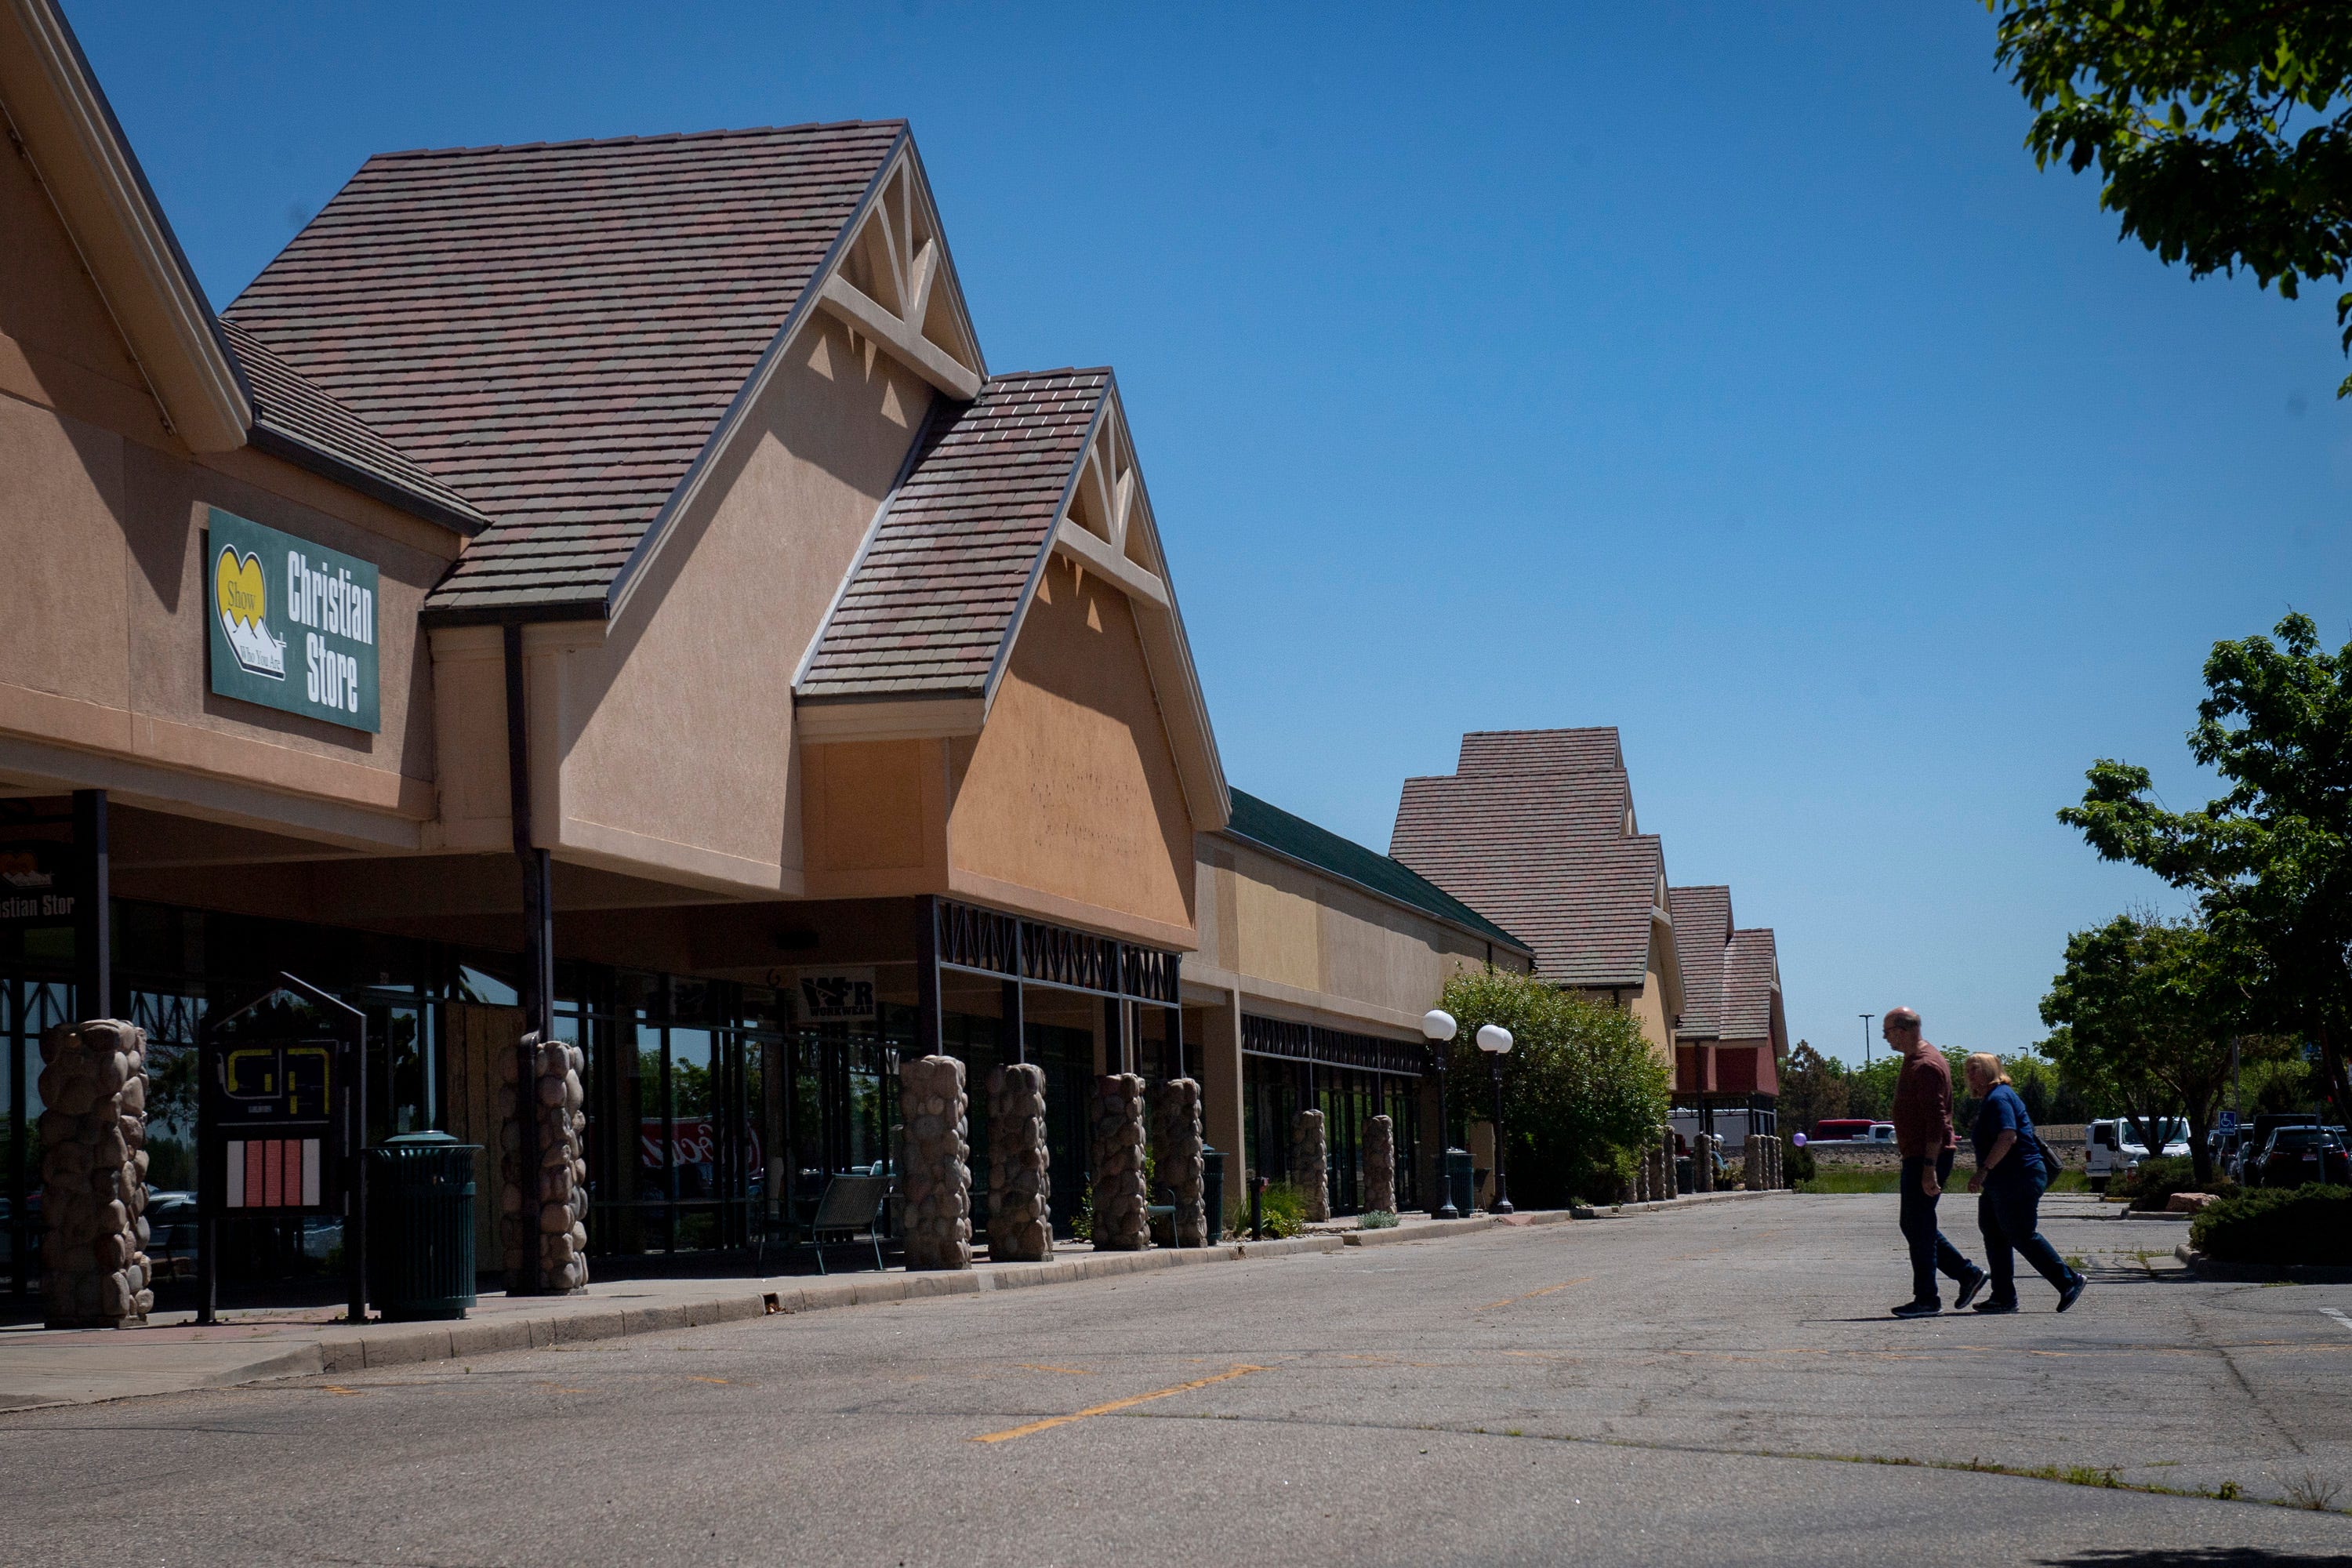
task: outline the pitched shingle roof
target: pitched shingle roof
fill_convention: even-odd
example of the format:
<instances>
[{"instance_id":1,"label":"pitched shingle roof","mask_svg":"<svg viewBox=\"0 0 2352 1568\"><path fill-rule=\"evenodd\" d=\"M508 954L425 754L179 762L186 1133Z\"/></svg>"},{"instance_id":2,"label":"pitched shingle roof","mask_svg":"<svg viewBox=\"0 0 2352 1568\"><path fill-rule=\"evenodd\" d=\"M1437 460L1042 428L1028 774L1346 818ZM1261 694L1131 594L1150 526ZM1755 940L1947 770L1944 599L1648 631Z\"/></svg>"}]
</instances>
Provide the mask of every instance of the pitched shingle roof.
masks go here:
<instances>
[{"instance_id":1,"label":"pitched shingle roof","mask_svg":"<svg viewBox=\"0 0 2352 1568\"><path fill-rule=\"evenodd\" d=\"M257 447L331 476L390 504L425 514L464 533L477 533L490 521L468 501L401 452L348 408L301 376L276 353L235 322L223 321L223 334L247 377L256 416L251 439Z\"/></svg>"},{"instance_id":2,"label":"pitched shingle roof","mask_svg":"<svg viewBox=\"0 0 2352 1568\"><path fill-rule=\"evenodd\" d=\"M1493 771L1624 772L1618 729L1612 726L1531 731L1475 731L1463 735L1456 768L1459 773Z\"/></svg>"},{"instance_id":3,"label":"pitched shingle roof","mask_svg":"<svg viewBox=\"0 0 2352 1568\"><path fill-rule=\"evenodd\" d=\"M1780 986L1775 933L1769 927L1735 930L1726 951L1723 1010L1719 1037L1727 1040L1770 1040L1772 1037L1773 998Z\"/></svg>"},{"instance_id":4,"label":"pitched shingle roof","mask_svg":"<svg viewBox=\"0 0 2352 1568\"><path fill-rule=\"evenodd\" d=\"M892 495L818 640L797 689L802 699L981 693L1052 533L1073 475L1113 383L1110 371L1097 367L992 376L973 402L940 410L913 466Z\"/></svg>"},{"instance_id":5,"label":"pitched shingle roof","mask_svg":"<svg viewBox=\"0 0 2352 1568\"><path fill-rule=\"evenodd\" d=\"M426 602L436 618L514 612L601 614L606 593L783 327L906 132L888 121L377 155L232 304L227 315L422 468L494 520Z\"/></svg>"},{"instance_id":6,"label":"pitched shingle roof","mask_svg":"<svg viewBox=\"0 0 2352 1568\"><path fill-rule=\"evenodd\" d=\"M1564 984L1595 987L1643 984L1651 953L1652 915L1662 891L1663 850L1657 837L1629 834L1630 787L1624 773L1502 768L1490 762L1478 772L1406 780L1391 846L1391 856L1526 939L1537 951L1537 974Z\"/></svg>"},{"instance_id":7,"label":"pitched shingle roof","mask_svg":"<svg viewBox=\"0 0 2352 1568\"><path fill-rule=\"evenodd\" d=\"M1330 873L1381 897L1472 931L1521 952L1532 952L1528 944L1409 868L1238 789L1231 790L1232 816L1224 833Z\"/></svg>"},{"instance_id":8,"label":"pitched shingle roof","mask_svg":"<svg viewBox=\"0 0 2352 1568\"><path fill-rule=\"evenodd\" d=\"M1727 950L1733 931L1729 889L1725 885L1670 888L1668 907L1673 920L1677 955L1684 983L1685 1005L1675 1033L1678 1038L1710 1039L1721 1037Z\"/></svg>"}]
</instances>

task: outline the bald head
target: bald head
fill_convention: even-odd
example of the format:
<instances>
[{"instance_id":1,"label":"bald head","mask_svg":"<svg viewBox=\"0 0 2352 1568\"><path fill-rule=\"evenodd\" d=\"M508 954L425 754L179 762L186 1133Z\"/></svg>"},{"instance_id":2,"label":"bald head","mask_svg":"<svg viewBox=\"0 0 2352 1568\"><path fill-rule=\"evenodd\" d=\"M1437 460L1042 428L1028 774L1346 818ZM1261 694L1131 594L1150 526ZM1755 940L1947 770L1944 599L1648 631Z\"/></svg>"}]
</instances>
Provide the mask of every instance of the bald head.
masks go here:
<instances>
[{"instance_id":1,"label":"bald head","mask_svg":"<svg viewBox=\"0 0 2352 1568\"><path fill-rule=\"evenodd\" d=\"M1894 1050L1907 1058L1922 1048L1921 1017L1917 1010L1906 1006L1889 1008L1883 1016L1882 1037Z\"/></svg>"}]
</instances>

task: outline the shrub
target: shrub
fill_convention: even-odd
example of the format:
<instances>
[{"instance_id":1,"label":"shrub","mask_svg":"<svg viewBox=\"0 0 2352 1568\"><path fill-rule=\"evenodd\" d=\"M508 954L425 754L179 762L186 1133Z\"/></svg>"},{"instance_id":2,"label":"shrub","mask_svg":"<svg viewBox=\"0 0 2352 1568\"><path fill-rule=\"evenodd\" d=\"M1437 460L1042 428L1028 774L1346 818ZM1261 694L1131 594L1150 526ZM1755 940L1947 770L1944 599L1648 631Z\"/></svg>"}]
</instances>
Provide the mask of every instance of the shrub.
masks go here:
<instances>
[{"instance_id":1,"label":"shrub","mask_svg":"<svg viewBox=\"0 0 2352 1568\"><path fill-rule=\"evenodd\" d=\"M1362 1212L1357 1218L1360 1229L1379 1229L1396 1227L1399 1223L1399 1217L1393 1211L1374 1210Z\"/></svg>"},{"instance_id":2,"label":"shrub","mask_svg":"<svg viewBox=\"0 0 2352 1568\"><path fill-rule=\"evenodd\" d=\"M1471 1119L1488 1116L1494 1100L1488 1063L1474 1041L1480 1026L1494 1022L1512 1031L1516 1046L1502 1060L1508 1184L1514 1201L1528 1208L1560 1208L1580 1198L1612 1203L1633 1167L1633 1151L1645 1147L1667 1116L1669 1082L1667 1065L1631 1014L1518 973L1489 970L1459 973L1447 980L1439 1004L1456 1017L1460 1029L1451 1047L1446 1089L1451 1104Z\"/></svg>"},{"instance_id":3,"label":"shrub","mask_svg":"<svg viewBox=\"0 0 2352 1568\"><path fill-rule=\"evenodd\" d=\"M2282 1265L2352 1266L2352 1189L2312 1184L2294 1189L2258 1189L2210 1205L2191 1221L2191 1242L2209 1257L2219 1261Z\"/></svg>"},{"instance_id":4,"label":"shrub","mask_svg":"<svg viewBox=\"0 0 2352 1568\"><path fill-rule=\"evenodd\" d=\"M1296 1186L1286 1180L1271 1183L1264 1194L1261 1207L1265 1235L1277 1239L1300 1234L1306 1223L1306 1203L1304 1194Z\"/></svg>"},{"instance_id":5,"label":"shrub","mask_svg":"<svg viewBox=\"0 0 2352 1568\"><path fill-rule=\"evenodd\" d=\"M2144 1212L2162 1211L2174 1193L2198 1190L2191 1161L2184 1156L2150 1156L2143 1159L2121 1182L2117 1190L2130 1197L2132 1209Z\"/></svg>"},{"instance_id":6,"label":"shrub","mask_svg":"<svg viewBox=\"0 0 2352 1568\"><path fill-rule=\"evenodd\" d=\"M1782 1167L1784 1177L1792 1184L1812 1181L1817 1173L1816 1160L1811 1150L1791 1145L1783 1152Z\"/></svg>"}]
</instances>

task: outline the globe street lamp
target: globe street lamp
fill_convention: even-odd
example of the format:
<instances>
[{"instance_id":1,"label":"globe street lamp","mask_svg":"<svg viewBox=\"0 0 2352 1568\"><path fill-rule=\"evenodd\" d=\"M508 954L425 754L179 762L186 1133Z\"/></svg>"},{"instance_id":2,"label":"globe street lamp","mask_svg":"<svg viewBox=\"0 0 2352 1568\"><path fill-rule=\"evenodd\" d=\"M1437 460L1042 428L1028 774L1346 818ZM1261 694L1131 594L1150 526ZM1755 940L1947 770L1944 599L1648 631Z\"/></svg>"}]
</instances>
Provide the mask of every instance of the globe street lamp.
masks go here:
<instances>
[{"instance_id":1,"label":"globe street lamp","mask_svg":"<svg viewBox=\"0 0 2352 1568\"><path fill-rule=\"evenodd\" d=\"M1437 1088L1437 1135L1440 1145L1436 1165L1438 1192L1442 1203L1432 1211L1433 1218L1451 1219L1461 1217L1452 1200L1452 1185L1448 1165L1448 1125L1444 1102L1445 1066L1442 1047L1454 1037L1458 1025L1452 1015L1434 1008L1425 1015L1421 1026L1427 1042L1425 1063L1434 1075Z\"/></svg>"},{"instance_id":2,"label":"globe street lamp","mask_svg":"<svg viewBox=\"0 0 2352 1568\"><path fill-rule=\"evenodd\" d=\"M1514 1037L1507 1029L1496 1025L1489 1024L1481 1026L1476 1037L1476 1045L1488 1058L1495 1095L1495 1165L1496 1193L1489 1213L1507 1216L1515 1211L1507 1197L1505 1170L1502 1083L1500 1074L1500 1060L1514 1046Z\"/></svg>"}]
</instances>

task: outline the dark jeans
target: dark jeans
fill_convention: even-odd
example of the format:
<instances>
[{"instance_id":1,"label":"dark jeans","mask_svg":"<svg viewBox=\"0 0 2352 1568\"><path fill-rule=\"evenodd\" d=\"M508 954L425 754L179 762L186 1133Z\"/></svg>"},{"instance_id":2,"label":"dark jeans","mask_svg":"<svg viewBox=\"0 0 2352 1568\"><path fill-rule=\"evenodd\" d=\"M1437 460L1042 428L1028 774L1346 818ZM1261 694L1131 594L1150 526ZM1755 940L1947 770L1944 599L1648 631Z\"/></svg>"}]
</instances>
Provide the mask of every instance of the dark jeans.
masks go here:
<instances>
[{"instance_id":1,"label":"dark jeans","mask_svg":"<svg viewBox=\"0 0 2352 1568\"><path fill-rule=\"evenodd\" d=\"M1919 1157L1906 1157L1902 1161L1900 1188L1900 1227L1908 1244L1914 1279L1914 1300L1918 1301L1941 1300L1936 1277L1938 1269L1957 1281L1964 1281L1974 1273L1972 1266L1938 1230L1936 1218L1937 1199L1926 1194L1921 1183L1927 1161ZM1955 1152L1947 1149L1937 1161L1937 1177L1939 1187L1948 1181Z\"/></svg>"},{"instance_id":2,"label":"dark jeans","mask_svg":"<svg viewBox=\"0 0 2352 1568\"><path fill-rule=\"evenodd\" d=\"M2028 1174L2004 1179L1997 1175L1989 1178L1979 1198L1979 1223L1988 1254L1992 1301L2012 1304L2017 1300L2012 1253L2021 1254L2047 1281L2063 1291L2073 1280L2073 1272L2037 1231L2040 1184Z\"/></svg>"}]
</instances>

